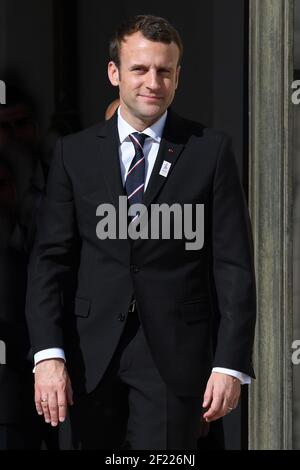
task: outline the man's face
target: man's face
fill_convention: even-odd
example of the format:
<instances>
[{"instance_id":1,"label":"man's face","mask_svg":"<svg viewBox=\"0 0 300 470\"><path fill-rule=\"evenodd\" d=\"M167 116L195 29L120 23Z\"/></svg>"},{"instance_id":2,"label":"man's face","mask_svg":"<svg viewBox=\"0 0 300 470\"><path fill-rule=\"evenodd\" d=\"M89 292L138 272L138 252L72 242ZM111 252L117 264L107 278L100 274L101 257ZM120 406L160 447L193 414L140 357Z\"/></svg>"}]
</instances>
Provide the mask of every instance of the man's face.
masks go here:
<instances>
[{"instance_id":1,"label":"man's face","mask_svg":"<svg viewBox=\"0 0 300 470\"><path fill-rule=\"evenodd\" d=\"M172 102L177 88L180 69L178 65L179 55L179 49L175 43L167 44L159 42L154 42L147 39L139 32L127 37L121 44L120 57L120 69L117 68L113 61L108 64L108 72L111 83L115 86L119 86L121 111L122 116L137 130L141 131L152 124L159 119Z\"/></svg>"}]
</instances>

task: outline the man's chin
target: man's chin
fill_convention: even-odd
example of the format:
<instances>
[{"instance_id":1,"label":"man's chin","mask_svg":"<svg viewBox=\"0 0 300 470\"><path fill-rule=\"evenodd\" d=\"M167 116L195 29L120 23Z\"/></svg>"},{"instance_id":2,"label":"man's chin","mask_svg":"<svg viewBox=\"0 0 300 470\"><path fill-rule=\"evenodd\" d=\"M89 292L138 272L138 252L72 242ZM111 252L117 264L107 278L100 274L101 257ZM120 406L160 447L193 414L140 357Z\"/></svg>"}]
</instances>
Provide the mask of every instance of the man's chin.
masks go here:
<instances>
[{"instance_id":1,"label":"man's chin","mask_svg":"<svg viewBox=\"0 0 300 470\"><path fill-rule=\"evenodd\" d=\"M164 108L159 107L159 106L152 105L144 109L140 110L140 116L139 114L140 119L147 121L151 121L153 122L159 119L164 113L166 109Z\"/></svg>"}]
</instances>

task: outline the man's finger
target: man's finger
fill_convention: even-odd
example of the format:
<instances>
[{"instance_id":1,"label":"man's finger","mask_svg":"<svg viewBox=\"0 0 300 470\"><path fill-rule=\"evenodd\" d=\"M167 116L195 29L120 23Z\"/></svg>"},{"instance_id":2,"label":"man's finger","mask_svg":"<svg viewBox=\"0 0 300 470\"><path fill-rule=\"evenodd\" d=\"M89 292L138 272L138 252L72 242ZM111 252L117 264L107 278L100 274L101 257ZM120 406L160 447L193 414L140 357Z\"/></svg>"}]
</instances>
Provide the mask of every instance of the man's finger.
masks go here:
<instances>
[{"instance_id":1,"label":"man's finger","mask_svg":"<svg viewBox=\"0 0 300 470\"><path fill-rule=\"evenodd\" d=\"M40 416L43 415L43 410L40 402L35 402L36 410L37 412Z\"/></svg>"},{"instance_id":2,"label":"man's finger","mask_svg":"<svg viewBox=\"0 0 300 470\"><path fill-rule=\"evenodd\" d=\"M209 380L207 384L204 396L204 400L202 405L204 408L209 406L210 405L213 398L213 386L212 381Z\"/></svg>"},{"instance_id":3,"label":"man's finger","mask_svg":"<svg viewBox=\"0 0 300 470\"><path fill-rule=\"evenodd\" d=\"M35 391L35 404L37 412L39 415L43 415L43 410L41 404L41 396L40 392Z\"/></svg>"},{"instance_id":4,"label":"man's finger","mask_svg":"<svg viewBox=\"0 0 300 470\"><path fill-rule=\"evenodd\" d=\"M57 393L58 407L58 416L59 422L63 422L65 420L67 412L67 403L66 392L60 391Z\"/></svg>"},{"instance_id":5,"label":"man's finger","mask_svg":"<svg viewBox=\"0 0 300 470\"><path fill-rule=\"evenodd\" d=\"M233 407L234 409L237 408L239 401L239 397L236 397L238 398L234 400Z\"/></svg>"},{"instance_id":6,"label":"man's finger","mask_svg":"<svg viewBox=\"0 0 300 470\"><path fill-rule=\"evenodd\" d=\"M220 395L215 394L213 397L213 400L210 406L210 407L206 413L205 412L203 416L207 421L211 421L214 417L214 419L217 419L218 415L222 409L223 397Z\"/></svg>"},{"instance_id":7,"label":"man's finger","mask_svg":"<svg viewBox=\"0 0 300 470\"><path fill-rule=\"evenodd\" d=\"M58 405L57 396L56 392L50 392L48 398L48 406L50 414L51 425L53 426L57 426L58 424Z\"/></svg>"},{"instance_id":8,"label":"man's finger","mask_svg":"<svg viewBox=\"0 0 300 470\"><path fill-rule=\"evenodd\" d=\"M233 411L235 407L234 406L232 402L232 401L227 398L224 398L222 410L222 415L220 416L225 416Z\"/></svg>"},{"instance_id":9,"label":"man's finger","mask_svg":"<svg viewBox=\"0 0 300 470\"><path fill-rule=\"evenodd\" d=\"M46 423L50 423L51 421L50 413L48 404L48 400L47 396L43 397L43 395L40 400L40 403L44 417Z\"/></svg>"}]
</instances>

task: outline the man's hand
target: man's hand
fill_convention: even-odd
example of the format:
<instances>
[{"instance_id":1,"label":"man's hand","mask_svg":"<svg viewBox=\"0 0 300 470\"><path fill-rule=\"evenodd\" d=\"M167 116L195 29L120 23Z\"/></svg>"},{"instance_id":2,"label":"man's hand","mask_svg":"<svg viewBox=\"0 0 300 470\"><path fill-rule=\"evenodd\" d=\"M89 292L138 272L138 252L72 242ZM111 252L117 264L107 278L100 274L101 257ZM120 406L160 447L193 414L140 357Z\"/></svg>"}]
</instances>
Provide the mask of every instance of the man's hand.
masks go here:
<instances>
[{"instance_id":1,"label":"man's hand","mask_svg":"<svg viewBox=\"0 0 300 470\"><path fill-rule=\"evenodd\" d=\"M35 402L37 411L39 415L44 415L45 423L51 423L52 426L57 426L59 422L63 422L66 416L68 404L73 405L73 394L70 380L65 366L65 362L61 359L50 359L39 362L36 366L35 373Z\"/></svg>"},{"instance_id":2,"label":"man's hand","mask_svg":"<svg viewBox=\"0 0 300 470\"><path fill-rule=\"evenodd\" d=\"M234 409L238 404L240 393L240 381L236 378L223 373L212 372L207 384L202 407L207 409L203 416L204 419L208 422L216 420L224 416Z\"/></svg>"}]
</instances>

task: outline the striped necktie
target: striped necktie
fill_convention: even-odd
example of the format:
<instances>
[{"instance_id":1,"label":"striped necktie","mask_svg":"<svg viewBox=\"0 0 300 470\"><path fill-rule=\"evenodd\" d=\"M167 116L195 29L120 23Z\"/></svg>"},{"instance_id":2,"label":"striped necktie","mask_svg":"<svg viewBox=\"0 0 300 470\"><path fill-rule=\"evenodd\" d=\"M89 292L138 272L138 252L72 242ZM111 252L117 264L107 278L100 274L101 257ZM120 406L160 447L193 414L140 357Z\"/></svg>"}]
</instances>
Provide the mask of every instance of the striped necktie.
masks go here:
<instances>
[{"instance_id":1,"label":"striped necktie","mask_svg":"<svg viewBox=\"0 0 300 470\"><path fill-rule=\"evenodd\" d=\"M148 136L141 133L135 132L129 135L135 150L135 154L130 166L126 179L125 185L128 198L128 202L130 206L137 203L141 203L143 198L145 178L145 159L143 149L143 147L145 140Z\"/></svg>"}]
</instances>

